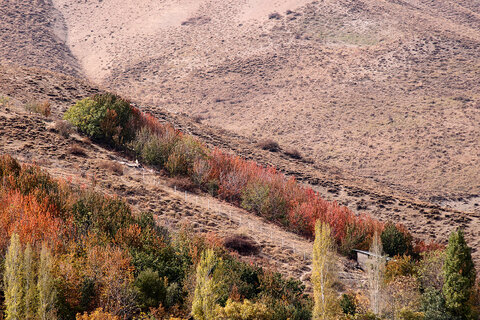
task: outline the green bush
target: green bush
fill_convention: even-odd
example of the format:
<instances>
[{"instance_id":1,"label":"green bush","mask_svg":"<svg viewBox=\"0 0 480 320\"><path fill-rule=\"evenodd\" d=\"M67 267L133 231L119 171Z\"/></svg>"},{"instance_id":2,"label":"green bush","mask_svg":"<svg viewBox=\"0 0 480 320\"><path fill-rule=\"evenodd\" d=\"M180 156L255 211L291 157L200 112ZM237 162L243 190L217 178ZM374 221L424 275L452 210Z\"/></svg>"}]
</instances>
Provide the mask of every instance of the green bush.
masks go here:
<instances>
[{"instance_id":1,"label":"green bush","mask_svg":"<svg viewBox=\"0 0 480 320\"><path fill-rule=\"evenodd\" d=\"M432 288L428 288L422 295L422 307L421 309L425 316L425 319L432 320L449 320L454 319L447 311L444 298L441 291Z\"/></svg>"},{"instance_id":2,"label":"green bush","mask_svg":"<svg viewBox=\"0 0 480 320\"><path fill-rule=\"evenodd\" d=\"M248 184L244 191L242 192L241 205L244 209L255 212L268 219L281 221L284 219L287 212L287 203L284 197L276 190L267 184L258 182L254 182Z\"/></svg>"},{"instance_id":3,"label":"green bush","mask_svg":"<svg viewBox=\"0 0 480 320\"><path fill-rule=\"evenodd\" d=\"M216 319L229 320L268 320L273 319L272 313L265 304L261 303L253 303L247 299L242 302L233 301L229 299L226 303L225 307L217 306L216 311Z\"/></svg>"},{"instance_id":4,"label":"green bush","mask_svg":"<svg viewBox=\"0 0 480 320\"><path fill-rule=\"evenodd\" d=\"M166 168L172 176L177 175L189 175L193 172L194 163L199 159L205 159L207 156L207 152L204 146L196 139L192 137L188 136L184 136L174 145L166 163Z\"/></svg>"},{"instance_id":5,"label":"green bush","mask_svg":"<svg viewBox=\"0 0 480 320\"><path fill-rule=\"evenodd\" d=\"M356 314L357 304L355 296L352 294L346 294L344 293L341 298L339 303L342 310L344 314L349 315L354 315Z\"/></svg>"},{"instance_id":6,"label":"green bush","mask_svg":"<svg viewBox=\"0 0 480 320\"><path fill-rule=\"evenodd\" d=\"M137 116L133 112L129 102L113 94L108 93L96 95L92 98L87 98L79 101L73 106L68 109L63 117L79 129L79 131L94 139L105 140L108 142L113 142L120 146L120 145L133 139L137 128L134 124L138 122L131 118Z\"/></svg>"},{"instance_id":7,"label":"green bush","mask_svg":"<svg viewBox=\"0 0 480 320\"><path fill-rule=\"evenodd\" d=\"M166 279L159 276L158 273L150 269L148 269L141 272L135 280L134 284L140 294L138 298L142 309L155 308L159 306L160 304L164 304L166 300L168 283Z\"/></svg>"},{"instance_id":8,"label":"green bush","mask_svg":"<svg viewBox=\"0 0 480 320\"><path fill-rule=\"evenodd\" d=\"M160 166L164 166L172 152L173 148L180 138L174 130L167 130L162 134L156 133L152 131L147 127L143 127L137 134L134 140L129 145L130 147L142 161L149 165Z\"/></svg>"},{"instance_id":9,"label":"green bush","mask_svg":"<svg viewBox=\"0 0 480 320\"><path fill-rule=\"evenodd\" d=\"M388 255L392 257L398 255L402 255L410 253L412 248L412 237L404 232L398 229L396 225L392 223L387 223L384 230L381 235L381 239L383 247L384 252Z\"/></svg>"},{"instance_id":10,"label":"green bush","mask_svg":"<svg viewBox=\"0 0 480 320\"><path fill-rule=\"evenodd\" d=\"M82 194L79 198L72 206L71 211L75 227L78 234L85 235L89 232L93 232L113 238L119 229L128 225L134 221L132 216L130 207L124 201L113 198L108 198L98 193L87 191Z\"/></svg>"},{"instance_id":11,"label":"green bush","mask_svg":"<svg viewBox=\"0 0 480 320\"><path fill-rule=\"evenodd\" d=\"M420 312L417 312L404 308L399 312L398 319L401 320L424 320L425 318L425 317L424 313Z\"/></svg>"}]
</instances>

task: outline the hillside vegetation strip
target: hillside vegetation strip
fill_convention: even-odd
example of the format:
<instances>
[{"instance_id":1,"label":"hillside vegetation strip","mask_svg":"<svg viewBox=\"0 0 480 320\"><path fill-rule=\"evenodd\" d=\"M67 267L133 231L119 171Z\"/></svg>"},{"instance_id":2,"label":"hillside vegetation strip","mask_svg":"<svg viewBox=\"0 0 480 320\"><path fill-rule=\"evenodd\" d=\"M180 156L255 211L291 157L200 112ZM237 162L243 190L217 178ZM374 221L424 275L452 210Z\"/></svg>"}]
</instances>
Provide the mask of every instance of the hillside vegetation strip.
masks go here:
<instances>
[{"instance_id":1,"label":"hillside vegetation strip","mask_svg":"<svg viewBox=\"0 0 480 320\"><path fill-rule=\"evenodd\" d=\"M187 177L201 189L219 198L230 202L308 238L313 238L315 224L318 220L328 224L340 252L347 256L352 256L354 249L368 250L374 231L382 232L384 224L364 214L358 215L335 202L329 202L324 200L310 188L302 186L293 178L288 178L272 167L263 167L252 161L248 161L217 149L209 149L200 141L176 129L170 124L160 123L154 116L142 112L127 101L117 96L107 93L80 100L65 113L65 119L77 126L79 130L90 137L135 154L142 163L166 170L172 176ZM421 252L440 247L435 243L427 244L418 240L410 249L417 254ZM407 229L399 225L394 227L405 238L411 242L412 238Z\"/></svg>"}]
</instances>

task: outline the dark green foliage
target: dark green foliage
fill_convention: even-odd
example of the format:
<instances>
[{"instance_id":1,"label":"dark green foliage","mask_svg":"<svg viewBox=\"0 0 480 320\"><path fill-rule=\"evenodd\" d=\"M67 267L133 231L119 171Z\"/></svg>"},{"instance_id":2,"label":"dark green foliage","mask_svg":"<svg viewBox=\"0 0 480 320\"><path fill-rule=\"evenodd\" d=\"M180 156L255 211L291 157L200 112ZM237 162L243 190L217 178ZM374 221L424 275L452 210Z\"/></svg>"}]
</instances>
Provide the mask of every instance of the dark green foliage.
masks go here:
<instances>
[{"instance_id":1,"label":"dark green foliage","mask_svg":"<svg viewBox=\"0 0 480 320\"><path fill-rule=\"evenodd\" d=\"M126 142L131 141L134 137L137 127L138 119L133 119L137 113L133 113L129 102L115 95L108 93L93 96L92 98L87 98L79 101L66 112L64 118L78 128L81 132L94 139L104 140L108 142L113 142L119 146Z\"/></svg>"},{"instance_id":2,"label":"dark green foliage","mask_svg":"<svg viewBox=\"0 0 480 320\"><path fill-rule=\"evenodd\" d=\"M344 314L351 315L355 315L357 307L356 304L356 299L354 295L352 294L343 294L341 298L339 303L342 310Z\"/></svg>"},{"instance_id":3,"label":"dark green foliage","mask_svg":"<svg viewBox=\"0 0 480 320\"><path fill-rule=\"evenodd\" d=\"M339 247L339 252L351 259L354 259L356 255L354 249L368 250L368 246L367 237L366 233L356 224L349 224L346 228L345 236Z\"/></svg>"},{"instance_id":4,"label":"dark green foliage","mask_svg":"<svg viewBox=\"0 0 480 320\"><path fill-rule=\"evenodd\" d=\"M445 304L445 300L441 292L432 288L428 288L422 296L422 312L424 312L425 320L450 320L456 319L449 314L446 308Z\"/></svg>"},{"instance_id":5,"label":"dark green foliage","mask_svg":"<svg viewBox=\"0 0 480 320\"><path fill-rule=\"evenodd\" d=\"M166 277L169 282L180 282L184 279L187 267L189 266L187 259L181 255L177 254L177 252L172 246L165 246L154 251L152 250L143 250L135 249L131 250L132 262L136 269L137 270L144 270L151 269L159 274L160 277Z\"/></svg>"},{"instance_id":6,"label":"dark green foliage","mask_svg":"<svg viewBox=\"0 0 480 320\"><path fill-rule=\"evenodd\" d=\"M81 291L80 306L80 310L78 311L91 311L92 303L95 297L96 293L95 287L95 283L94 279L89 278L85 278L82 283Z\"/></svg>"},{"instance_id":7,"label":"dark green foliage","mask_svg":"<svg viewBox=\"0 0 480 320\"><path fill-rule=\"evenodd\" d=\"M82 195L73 205L71 210L76 228L78 233L85 236L89 231L101 233L113 238L119 229L132 223L133 219L130 208L125 202L119 199L104 197L103 195L89 191L85 191Z\"/></svg>"},{"instance_id":8,"label":"dark green foliage","mask_svg":"<svg viewBox=\"0 0 480 320\"><path fill-rule=\"evenodd\" d=\"M392 257L398 255L403 255L411 251L412 246L411 241L412 241L412 237L399 230L395 224L391 223L387 223L384 230L381 235L381 239L383 247L384 252L388 255Z\"/></svg>"},{"instance_id":9,"label":"dark green foliage","mask_svg":"<svg viewBox=\"0 0 480 320\"><path fill-rule=\"evenodd\" d=\"M145 309L158 307L160 303L163 304L166 300L166 298L168 283L166 280L159 277L158 272L154 272L150 268L139 273L138 277L136 279L134 284L137 289L139 293L139 299L141 308Z\"/></svg>"},{"instance_id":10,"label":"dark green foliage","mask_svg":"<svg viewBox=\"0 0 480 320\"><path fill-rule=\"evenodd\" d=\"M443 288L443 293L445 298L446 306L450 313L457 315L462 319L471 319L471 308L469 301L476 278L476 273L471 255L471 249L466 243L462 229L460 229L451 233L446 251L446 257L444 265L445 278Z\"/></svg>"}]
</instances>

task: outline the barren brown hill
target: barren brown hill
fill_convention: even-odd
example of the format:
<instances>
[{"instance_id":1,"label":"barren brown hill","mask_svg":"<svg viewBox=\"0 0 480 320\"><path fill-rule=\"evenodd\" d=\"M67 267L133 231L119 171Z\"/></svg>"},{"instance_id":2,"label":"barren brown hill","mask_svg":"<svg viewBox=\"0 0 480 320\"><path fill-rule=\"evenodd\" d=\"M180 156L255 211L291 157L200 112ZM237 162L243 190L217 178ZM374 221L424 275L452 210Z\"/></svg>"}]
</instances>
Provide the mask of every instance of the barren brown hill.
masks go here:
<instances>
[{"instance_id":1,"label":"barren brown hill","mask_svg":"<svg viewBox=\"0 0 480 320\"><path fill-rule=\"evenodd\" d=\"M276 1L255 0L241 1L208 0L196 1L95 1L77 2L55 0L54 4L64 15L68 31L67 43L90 79L130 96L137 101L164 109L199 117L205 122L255 139L272 138L285 147L297 148L320 164L338 168L345 175L365 178L424 200L475 196L480 193L479 84L480 76L480 3L476 1L382 1L378 0Z\"/></svg>"},{"instance_id":2,"label":"barren brown hill","mask_svg":"<svg viewBox=\"0 0 480 320\"><path fill-rule=\"evenodd\" d=\"M62 14L54 7L52 1L48 0L22 1L24 0L2 0L0 3L0 63L5 64L15 64L30 67L40 67L70 75L79 76L83 74L79 65L67 46L65 42L67 34L66 28Z\"/></svg>"}]
</instances>

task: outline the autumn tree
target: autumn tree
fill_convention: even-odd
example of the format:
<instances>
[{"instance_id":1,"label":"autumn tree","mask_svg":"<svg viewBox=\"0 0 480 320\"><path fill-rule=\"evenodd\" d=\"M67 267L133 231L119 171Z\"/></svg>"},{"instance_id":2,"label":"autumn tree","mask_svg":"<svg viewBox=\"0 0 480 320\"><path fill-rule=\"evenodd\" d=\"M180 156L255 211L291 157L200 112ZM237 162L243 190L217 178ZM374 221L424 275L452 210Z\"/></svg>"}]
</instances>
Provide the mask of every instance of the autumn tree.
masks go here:
<instances>
[{"instance_id":1,"label":"autumn tree","mask_svg":"<svg viewBox=\"0 0 480 320\"><path fill-rule=\"evenodd\" d=\"M37 283L38 295L38 316L40 320L52 320L56 319L55 300L56 302L56 291L54 283L53 263L53 259L52 255L50 251L44 243L42 246L40 257L40 263L38 271L38 279Z\"/></svg>"},{"instance_id":2,"label":"autumn tree","mask_svg":"<svg viewBox=\"0 0 480 320\"><path fill-rule=\"evenodd\" d=\"M20 243L19 236L14 232L11 237L9 246L6 253L4 274L3 278L4 282L5 312L6 320L13 320L24 319L23 306L23 298L24 294L23 281L23 259L22 248Z\"/></svg>"},{"instance_id":3,"label":"autumn tree","mask_svg":"<svg viewBox=\"0 0 480 320\"><path fill-rule=\"evenodd\" d=\"M367 269L368 277L368 281L370 296L370 303L372 311L377 315L380 315L382 311L382 299L381 295L383 279L385 270L385 259L383 255L383 250L381 241L379 235L375 231L370 248L371 255L368 262Z\"/></svg>"},{"instance_id":4,"label":"autumn tree","mask_svg":"<svg viewBox=\"0 0 480 320\"><path fill-rule=\"evenodd\" d=\"M220 275L223 267L223 263L222 259L217 257L212 249L207 249L202 254L200 261L197 266L196 273L196 284L192 307L192 316L197 320L212 320L216 319L216 314L215 309L223 290L223 282Z\"/></svg>"},{"instance_id":5,"label":"autumn tree","mask_svg":"<svg viewBox=\"0 0 480 320\"><path fill-rule=\"evenodd\" d=\"M23 264L24 278L23 287L24 285L24 310L26 319L35 319L37 311L37 304L38 292L36 282L36 270L34 253L30 244L27 244L24 254Z\"/></svg>"},{"instance_id":6,"label":"autumn tree","mask_svg":"<svg viewBox=\"0 0 480 320\"><path fill-rule=\"evenodd\" d=\"M445 298L446 306L450 313L458 316L462 319L469 319L471 311L469 300L472 293L472 289L475 283L476 274L471 254L471 249L466 243L463 231L460 229L451 233L446 251L446 257L444 265L445 280L443 287L443 293Z\"/></svg>"},{"instance_id":7,"label":"autumn tree","mask_svg":"<svg viewBox=\"0 0 480 320\"><path fill-rule=\"evenodd\" d=\"M334 246L331 234L330 228L327 224L317 221L315 228L315 239L313 247L313 264L312 279L314 290L314 302L313 319L318 320L335 319L338 309L335 292L333 288L333 284L335 279L334 267Z\"/></svg>"}]
</instances>

